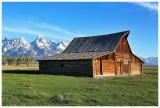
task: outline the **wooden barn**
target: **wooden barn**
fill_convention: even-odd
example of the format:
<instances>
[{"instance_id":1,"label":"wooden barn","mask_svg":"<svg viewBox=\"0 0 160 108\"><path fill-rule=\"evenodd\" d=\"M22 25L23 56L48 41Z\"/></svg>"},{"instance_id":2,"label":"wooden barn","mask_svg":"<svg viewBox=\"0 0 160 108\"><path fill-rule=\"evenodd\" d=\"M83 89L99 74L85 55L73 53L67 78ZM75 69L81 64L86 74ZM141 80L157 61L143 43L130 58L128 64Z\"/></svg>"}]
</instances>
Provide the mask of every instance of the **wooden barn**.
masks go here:
<instances>
[{"instance_id":1,"label":"wooden barn","mask_svg":"<svg viewBox=\"0 0 160 108\"><path fill-rule=\"evenodd\" d=\"M39 71L40 73L69 75L76 75L94 77L102 76L119 75L128 75L139 74L143 74L143 64L144 62L137 57L137 56L132 53L131 49L127 40L128 34L129 36L130 31L123 31L125 32L120 32L111 34L96 36L84 37L80 37L74 38L64 51L62 53L42 59L38 60L39 62Z\"/></svg>"}]
</instances>

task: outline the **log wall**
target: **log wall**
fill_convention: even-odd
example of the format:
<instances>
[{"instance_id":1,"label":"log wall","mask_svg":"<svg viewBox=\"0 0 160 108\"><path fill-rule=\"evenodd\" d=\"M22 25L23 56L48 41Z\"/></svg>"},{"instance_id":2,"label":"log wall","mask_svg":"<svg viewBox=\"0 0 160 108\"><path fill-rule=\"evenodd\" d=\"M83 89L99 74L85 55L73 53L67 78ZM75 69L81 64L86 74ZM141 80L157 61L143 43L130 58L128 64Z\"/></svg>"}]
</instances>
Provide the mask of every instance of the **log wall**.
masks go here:
<instances>
[{"instance_id":1,"label":"log wall","mask_svg":"<svg viewBox=\"0 0 160 108\"><path fill-rule=\"evenodd\" d=\"M86 76L93 77L93 71L92 64L92 60L72 60L68 61L68 60L66 61L39 61L39 71L40 73L51 74L56 74L67 75L71 75Z\"/></svg>"}]
</instances>

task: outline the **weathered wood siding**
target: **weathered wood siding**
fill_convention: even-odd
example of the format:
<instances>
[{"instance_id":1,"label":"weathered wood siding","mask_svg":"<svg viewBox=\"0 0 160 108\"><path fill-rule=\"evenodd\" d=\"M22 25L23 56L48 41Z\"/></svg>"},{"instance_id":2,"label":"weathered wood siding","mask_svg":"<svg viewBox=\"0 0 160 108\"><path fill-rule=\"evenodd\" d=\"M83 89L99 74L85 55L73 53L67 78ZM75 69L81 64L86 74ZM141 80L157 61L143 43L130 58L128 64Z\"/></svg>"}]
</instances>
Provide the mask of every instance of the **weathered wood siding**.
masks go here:
<instances>
[{"instance_id":1,"label":"weathered wood siding","mask_svg":"<svg viewBox=\"0 0 160 108\"><path fill-rule=\"evenodd\" d=\"M116 52L125 53L130 53L131 50L128 43L127 39L124 37L123 37L120 42L116 49Z\"/></svg>"},{"instance_id":2,"label":"weathered wood siding","mask_svg":"<svg viewBox=\"0 0 160 108\"><path fill-rule=\"evenodd\" d=\"M95 59L93 59L92 63L93 67L92 65L93 69L93 77L96 77L97 75L97 60ZM100 65L99 64L99 66L100 66Z\"/></svg>"},{"instance_id":3,"label":"weathered wood siding","mask_svg":"<svg viewBox=\"0 0 160 108\"><path fill-rule=\"evenodd\" d=\"M132 59L130 57L130 53L123 53L117 52L119 53L115 53L115 59Z\"/></svg>"},{"instance_id":4,"label":"weathered wood siding","mask_svg":"<svg viewBox=\"0 0 160 108\"><path fill-rule=\"evenodd\" d=\"M109 54L96 58L98 60L114 60L115 58L115 53L110 53L112 54Z\"/></svg>"},{"instance_id":5,"label":"weathered wood siding","mask_svg":"<svg viewBox=\"0 0 160 108\"><path fill-rule=\"evenodd\" d=\"M130 74L131 72L131 50L128 43L127 39L124 37L123 37L120 42L116 49L115 56L115 74L118 75L123 75Z\"/></svg>"},{"instance_id":6,"label":"weathered wood siding","mask_svg":"<svg viewBox=\"0 0 160 108\"><path fill-rule=\"evenodd\" d=\"M136 56L132 54L131 59L132 63L131 64L131 73L134 74L143 74L143 65L142 61L139 60Z\"/></svg>"},{"instance_id":7,"label":"weathered wood siding","mask_svg":"<svg viewBox=\"0 0 160 108\"><path fill-rule=\"evenodd\" d=\"M102 60L102 75L115 75L115 70L114 61L112 60Z\"/></svg>"},{"instance_id":8,"label":"weathered wood siding","mask_svg":"<svg viewBox=\"0 0 160 108\"><path fill-rule=\"evenodd\" d=\"M94 77L101 75L115 75L115 69L114 60L100 60L94 59L93 62L93 73Z\"/></svg>"},{"instance_id":9,"label":"weathered wood siding","mask_svg":"<svg viewBox=\"0 0 160 108\"><path fill-rule=\"evenodd\" d=\"M119 61L114 61L116 62L115 65L115 73L116 75L120 75L121 73L121 62Z\"/></svg>"},{"instance_id":10,"label":"weathered wood siding","mask_svg":"<svg viewBox=\"0 0 160 108\"><path fill-rule=\"evenodd\" d=\"M141 63L143 62L139 60L136 56L132 54L131 57L132 64L133 63Z\"/></svg>"},{"instance_id":11,"label":"weathered wood siding","mask_svg":"<svg viewBox=\"0 0 160 108\"><path fill-rule=\"evenodd\" d=\"M86 76L93 77L93 71L92 64L92 60L68 60L64 61L39 61L39 69L40 73L55 74L70 75L75 75Z\"/></svg>"},{"instance_id":12,"label":"weathered wood siding","mask_svg":"<svg viewBox=\"0 0 160 108\"><path fill-rule=\"evenodd\" d=\"M141 74L141 63L131 63L131 73L134 74Z\"/></svg>"},{"instance_id":13,"label":"weathered wood siding","mask_svg":"<svg viewBox=\"0 0 160 108\"><path fill-rule=\"evenodd\" d=\"M134 55L132 53L127 40L125 37L123 37L120 42L116 49L116 51L110 54L105 55L97 58L94 60L93 61L93 72L94 76L101 75L112 75L110 74L115 75L113 74L118 75L123 75L134 74L138 74L143 73L143 64L141 60L140 60Z\"/></svg>"},{"instance_id":14,"label":"weathered wood siding","mask_svg":"<svg viewBox=\"0 0 160 108\"><path fill-rule=\"evenodd\" d=\"M101 75L101 62L102 61L98 60L96 62L96 67L97 75Z\"/></svg>"},{"instance_id":15,"label":"weathered wood siding","mask_svg":"<svg viewBox=\"0 0 160 108\"><path fill-rule=\"evenodd\" d=\"M137 58L136 56L131 53L131 50L128 43L127 39L124 37L123 37L118 46L116 50L115 57L115 62L116 60L118 61L114 63L117 63L115 64L116 66L116 75L120 75L131 74L138 74L143 73L143 65L142 61ZM125 64L125 60L129 61L128 62L128 63ZM135 64L138 63L139 63L139 65Z\"/></svg>"}]
</instances>

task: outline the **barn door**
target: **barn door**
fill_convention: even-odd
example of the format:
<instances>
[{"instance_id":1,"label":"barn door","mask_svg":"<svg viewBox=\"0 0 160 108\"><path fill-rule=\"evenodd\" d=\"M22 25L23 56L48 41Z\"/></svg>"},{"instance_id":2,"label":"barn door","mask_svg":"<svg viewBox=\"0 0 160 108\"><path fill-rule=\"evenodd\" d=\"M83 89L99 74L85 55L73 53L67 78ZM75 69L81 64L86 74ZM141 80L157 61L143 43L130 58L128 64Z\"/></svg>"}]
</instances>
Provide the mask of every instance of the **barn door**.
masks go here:
<instances>
[{"instance_id":1,"label":"barn door","mask_svg":"<svg viewBox=\"0 0 160 108\"><path fill-rule=\"evenodd\" d=\"M121 61L119 59L117 62L117 75L120 75L121 73Z\"/></svg>"},{"instance_id":2,"label":"barn door","mask_svg":"<svg viewBox=\"0 0 160 108\"><path fill-rule=\"evenodd\" d=\"M96 64L97 68L96 67L97 71L96 69L97 72L97 75L102 75L101 68L101 60L96 60Z\"/></svg>"},{"instance_id":3,"label":"barn door","mask_svg":"<svg viewBox=\"0 0 160 108\"><path fill-rule=\"evenodd\" d=\"M123 64L123 70L124 72L122 73L126 74L130 74L130 60L124 60L123 62L124 66Z\"/></svg>"}]
</instances>

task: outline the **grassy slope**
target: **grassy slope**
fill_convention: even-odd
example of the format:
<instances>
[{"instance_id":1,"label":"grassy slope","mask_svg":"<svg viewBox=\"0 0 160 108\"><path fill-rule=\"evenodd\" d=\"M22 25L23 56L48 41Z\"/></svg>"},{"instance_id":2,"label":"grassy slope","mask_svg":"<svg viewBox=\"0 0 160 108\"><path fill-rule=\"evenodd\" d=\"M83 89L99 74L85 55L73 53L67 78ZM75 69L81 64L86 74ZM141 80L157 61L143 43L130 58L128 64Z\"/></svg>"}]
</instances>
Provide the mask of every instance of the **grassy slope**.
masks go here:
<instances>
[{"instance_id":1,"label":"grassy slope","mask_svg":"<svg viewBox=\"0 0 160 108\"><path fill-rule=\"evenodd\" d=\"M2 105L5 106L50 106L54 105L58 106L69 105L92 106L96 105L101 106L130 106L158 106L158 70L150 68L143 71L146 74L152 74L152 77L120 77L112 79L97 79L81 77L63 76L52 75L36 74L31 74L39 71L35 70L15 71L7 70L3 70L2 79ZM30 74L25 74L29 72ZM22 74L18 73L22 72Z\"/></svg>"}]
</instances>

